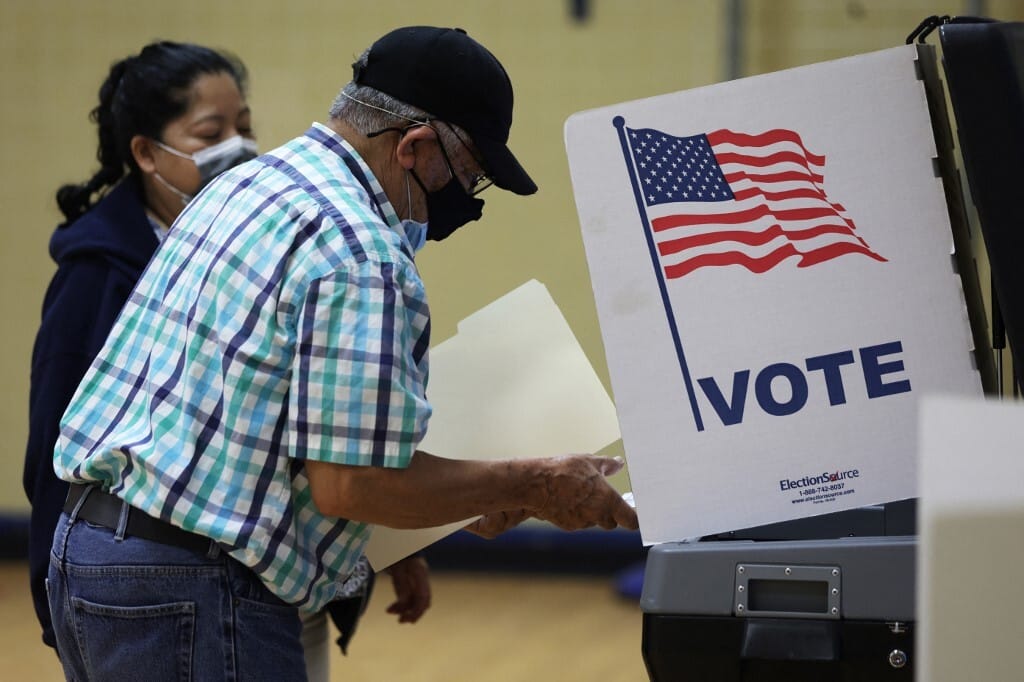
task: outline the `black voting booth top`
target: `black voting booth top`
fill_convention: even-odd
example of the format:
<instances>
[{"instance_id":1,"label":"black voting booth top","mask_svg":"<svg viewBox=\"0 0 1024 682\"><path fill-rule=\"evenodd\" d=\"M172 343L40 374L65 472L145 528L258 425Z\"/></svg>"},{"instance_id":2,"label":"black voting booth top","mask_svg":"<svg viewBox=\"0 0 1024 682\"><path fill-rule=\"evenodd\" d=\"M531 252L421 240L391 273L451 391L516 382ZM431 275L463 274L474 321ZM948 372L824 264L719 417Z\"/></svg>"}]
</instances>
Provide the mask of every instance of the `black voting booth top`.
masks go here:
<instances>
[{"instance_id":1,"label":"black voting booth top","mask_svg":"<svg viewBox=\"0 0 1024 682\"><path fill-rule=\"evenodd\" d=\"M1024 252L1024 24L994 21L972 17L946 19L939 28L944 69L971 197L976 207L991 269L994 296L993 313L993 345L998 348L1003 325L1012 351L1015 380L1020 387L1024 373L1024 268L1020 265Z\"/></svg>"}]
</instances>

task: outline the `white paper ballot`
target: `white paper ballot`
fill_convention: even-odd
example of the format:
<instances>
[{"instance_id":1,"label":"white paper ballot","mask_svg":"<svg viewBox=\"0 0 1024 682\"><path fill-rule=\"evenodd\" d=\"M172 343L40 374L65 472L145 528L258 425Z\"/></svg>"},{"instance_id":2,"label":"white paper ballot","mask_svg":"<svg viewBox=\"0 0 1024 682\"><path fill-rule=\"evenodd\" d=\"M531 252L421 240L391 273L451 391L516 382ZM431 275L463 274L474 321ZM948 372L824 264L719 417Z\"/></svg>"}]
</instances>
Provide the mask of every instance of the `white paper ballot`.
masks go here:
<instances>
[{"instance_id":1,"label":"white paper ballot","mask_svg":"<svg viewBox=\"0 0 1024 682\"><path fill-rule=\"evenodd\" d=\"M495 460L596 452L620 438L614 405L546 287L533 279L458 323L457 335L431 348L428 398L434 409L425 438L418 448L435 455L455 459ZM445 526L420 530L399 530L376 526L364 554L378 571L467 525L471 519Z\"/></svg>"}]
</instances>

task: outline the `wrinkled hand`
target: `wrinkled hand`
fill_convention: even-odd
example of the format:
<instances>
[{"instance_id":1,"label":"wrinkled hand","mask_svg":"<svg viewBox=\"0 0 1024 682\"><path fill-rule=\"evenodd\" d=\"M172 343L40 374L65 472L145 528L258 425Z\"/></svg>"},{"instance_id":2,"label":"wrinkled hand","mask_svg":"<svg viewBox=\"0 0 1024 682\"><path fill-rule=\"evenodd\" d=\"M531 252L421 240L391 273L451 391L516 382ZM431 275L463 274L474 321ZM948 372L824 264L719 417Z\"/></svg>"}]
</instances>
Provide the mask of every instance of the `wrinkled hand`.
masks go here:
<instances>
[{"instance_id":1,"label":"wrinkled hand","mask_svg":"<svg viewBox=\"0 0 1024 682\"><path fill-rule=\"evenodd\" d=\"M543 460L542 479L547 499L533 515L566 530L576 530L596 525L607 530L620 526L631 529L638 529L637 513L624 501L622 497L604 478L621 470L624 463L621 459L601 457L590 455L571 455Z\"/></svg>"},{"instance_id":2,"label":"wrinkled hand","mask_svg":"<svg viewBox=\"0 0 1024 682\"><path fill-rule=\"evenodd\" d=\"M431 591L429 579L429 568L425 559L420 556L410 556L390 566L386 571L391 577L396 597L396 601L387 607L387 613L398 615L400 623L415 623L431 605Z\"/></svg>"},{"instance_id":3,"label":"wrinkled hand","mask_svg":"<svg viewBox=\"0 0 1024 682\"><path fill-rule=\"evenodd\" d=\"M485 515L468 525L463 529L486 539L492 539L504 532L516 526L531 516L530 512L524 509L497 512Z\"/></svg>"}]
</instances>

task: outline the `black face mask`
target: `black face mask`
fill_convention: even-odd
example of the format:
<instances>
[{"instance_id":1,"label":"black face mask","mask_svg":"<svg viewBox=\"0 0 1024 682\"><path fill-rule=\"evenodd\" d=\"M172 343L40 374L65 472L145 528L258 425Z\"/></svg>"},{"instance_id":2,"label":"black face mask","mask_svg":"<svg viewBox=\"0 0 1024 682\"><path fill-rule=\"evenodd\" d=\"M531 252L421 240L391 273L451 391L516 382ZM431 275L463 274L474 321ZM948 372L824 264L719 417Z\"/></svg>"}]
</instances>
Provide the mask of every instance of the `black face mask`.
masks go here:
<instances>
[{"instance_id":1,"label":"black face mask","mask_svg":"<svg viewBox=\"0 0 1024 682\"><path fill-rule=\"evenodd\" d=\"M483 200L468 195L458 180L454 177L437 192L429 192L414 172L410 171L415 181L425 193L427 208L427 240L441 241L451 235L455 230L469 222L477 220L482 216Z\"/></svg>"}]
</instances>

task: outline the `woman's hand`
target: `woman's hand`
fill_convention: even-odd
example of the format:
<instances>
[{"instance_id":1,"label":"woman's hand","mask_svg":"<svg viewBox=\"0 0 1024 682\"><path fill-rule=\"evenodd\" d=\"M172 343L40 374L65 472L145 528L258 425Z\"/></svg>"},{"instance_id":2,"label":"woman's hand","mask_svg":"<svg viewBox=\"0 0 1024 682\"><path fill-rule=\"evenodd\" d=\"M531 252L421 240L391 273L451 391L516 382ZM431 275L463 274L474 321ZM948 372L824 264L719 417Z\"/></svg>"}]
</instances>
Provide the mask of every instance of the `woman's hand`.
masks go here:
<instances>
[{"instance_id":1,"label":"woman's hand","mask_svg":"<svg viewBox=\"0 0 1024 682\"><path fill-rule=\"evenodd\" d=\"M429 568L425 559L418 555L413 555L394 564L385 570L391 577L397 600L387 607L387 613L398 615L400 623L415 623L431 605L431 591L429 579Z\"/></svg>"}]
</instances>

